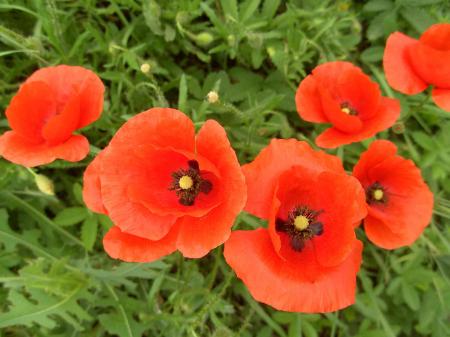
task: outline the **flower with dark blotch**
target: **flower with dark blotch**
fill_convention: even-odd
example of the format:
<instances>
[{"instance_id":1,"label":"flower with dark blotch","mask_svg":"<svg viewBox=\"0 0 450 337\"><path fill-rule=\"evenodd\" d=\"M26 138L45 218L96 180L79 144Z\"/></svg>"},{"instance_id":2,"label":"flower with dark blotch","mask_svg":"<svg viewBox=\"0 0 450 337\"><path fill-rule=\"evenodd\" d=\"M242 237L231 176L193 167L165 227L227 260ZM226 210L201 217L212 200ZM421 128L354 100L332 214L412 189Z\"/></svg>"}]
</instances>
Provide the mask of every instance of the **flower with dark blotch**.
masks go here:
<instances>
[{"instance_id":1,"label":"flower with dark blotch","mask_svg":"<svg viewBox=\"0 0 450 337\"><path fill-rule=\"evenodd\" d=\"M91 210L109 215L114 225L103 239L104 249L111 257L132 262L149 262L178 250L186 257L199 258L228 239L235 219L244 206L246 199L246 187L244 177L234 151L231 147L224 130L216 121L210 120L206 121L196 136L193 122L179 110L164 108L154 108L137 115L125 123L119 130L108 145L87 168L84 177L83 197L87 205Z\"/></svg>"},{"instance_id":2,"label":"flower with dark blotch","mask_svg":"<svg viewBox=\"0 0 450 337\"><path fill-rule=\"evenodd\" d=\"M368 238L376 245L386 249L393 249L412 244L420 235L431 220L433 205L433 195L423 180L420 171L411 160L405 159L398 155L396 146L391 142L384 140L379 140L371 143L369 149L361 155L360 159L353 171L353 175L360 181L366 192L366 199L368 206L368 214L364 221L364 227Z\"/></svg>"},{"instance_id":3,"label":"flower with dark blotch","mask_svg":"<svg viewBox=\"0 0 450 337\"><path fill-rule=\"evenodd\" d=\"M400 105L398 100L382 96L378 85L374 82L359 68L348 62L337 61L325 63L318 66L300 84L297 90L295 98L297 110L301 118L309 122L330 124L332 125L316 138L316 144L321 147L328 148L334 148L342 145L360 141L372 137L377 133L391 127L400 115Z\"/></svg>"},{"instance_id":4,"label":"flower with dark blotch","mask_svg":"<svg viewBox=\"0 0 450 337\"><path fill-rule=\"evenodd\" d=\"M386 43L383 60L384 69L387 81L391 87L400 92L410 95L418 94L423 91L429 86L433 86L432 97L435 103L444 110L450 111L450 23L443 23L430 26L418 39L412 38L400 32L396 32L390 35Z\"/></svg>"},{"instance_id":5,"label":"flower with dark blotch","mask_svg":"<svg viewBox=\"0 0 450 337\"><path fill-rule=\"evenodd\" d=\"M354 303L356 284L356 277L361 261L362 243L356 239L354 229L367 214L364 191L356 179L346 174L339 159L320 151L314 151L307 143L294 140L281 140L275 139L249 164L243 166L248 188L248 200L245 210L258 217L268 220L268 228L245 231L234 231L225 245L224 254L227 262L245 284L254 298L279 310L302 312L328 312L338 310Z\"/></svg>"},{"instance_id":6,"label":"flower with dark blotch","mask_svg":"<svg viewBox=\"0 0 450 337\"><path fill-rule=\"evenodd\" d=\"M77 130L90 124L100 117L103 107L104 86L98 76L88 69L76 66L61 65L53 67L42 68L31 75L21 86L18 92L13 98L6 111L6 116L12 130L5 133L0 137L0 155L9 161L29 167L47 164L57 159L61 159L72 162L81 161L89 152L89 142L84 136L72 134Z\"/></svg>"}]
</instances>

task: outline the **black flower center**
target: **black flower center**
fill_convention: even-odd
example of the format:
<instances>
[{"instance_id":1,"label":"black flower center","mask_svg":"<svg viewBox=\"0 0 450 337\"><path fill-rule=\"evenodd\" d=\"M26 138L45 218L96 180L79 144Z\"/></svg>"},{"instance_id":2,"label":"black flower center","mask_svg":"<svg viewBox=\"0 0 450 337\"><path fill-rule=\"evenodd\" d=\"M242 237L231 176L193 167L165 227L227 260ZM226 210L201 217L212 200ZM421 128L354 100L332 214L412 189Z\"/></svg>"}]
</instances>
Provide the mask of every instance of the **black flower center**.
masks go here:
<instances>
[{"instance_id":1,"label":"black flower center","mask_svg":"<svg viewBox=\"0 0 450 337\"><path fill-rule=\"evenodd\" d=\"M306 240L309 240L315 236L320 236L323 232L323 224L317 220L318 216L323 212L309 209L307 206L296 206L288 214L287 221L280 218L276 218L276 231L286 233L290 238L291 247L295 251L299 252L304 248Z\"/></svg>"},{"instance_id":2,"label":"black flower center","mask_svg":"<svg viewBox=\"0 0 450 337\"><path fill-rule=\"evenodd\" d=\"M348 102L344 102L339 106L341 107L341 111L349 115L354 116L358 115L358 111L351 106Z\"/></svg>"},{"instance_id":3,"label":"black flower center","mask_svg":"<svg viewBox=\"0 0 450 337\"><path fill-rule=\"evenodd\" d=\"M172 173L173 180L168 190L173 190L176 194L179 199L179 203L185 206L190 206L194 205L196 198L200 192L206 194L210 193L213 187L211 181L202 178L198 162L195 160L188 160L188 169L180 169L177 171Z\"/></svg>"},{"instance_id":4,"label":"black flower center","mask_svg":"<svg viewBox=\"0 0 450 337\"><path fill-rule=\"evenodd\" d=\"M376 182L370 186L366 191L366 200L368 204L385 203L387 202L387 196L385 188L378 182Z\"/></svg>"}]
</instances>

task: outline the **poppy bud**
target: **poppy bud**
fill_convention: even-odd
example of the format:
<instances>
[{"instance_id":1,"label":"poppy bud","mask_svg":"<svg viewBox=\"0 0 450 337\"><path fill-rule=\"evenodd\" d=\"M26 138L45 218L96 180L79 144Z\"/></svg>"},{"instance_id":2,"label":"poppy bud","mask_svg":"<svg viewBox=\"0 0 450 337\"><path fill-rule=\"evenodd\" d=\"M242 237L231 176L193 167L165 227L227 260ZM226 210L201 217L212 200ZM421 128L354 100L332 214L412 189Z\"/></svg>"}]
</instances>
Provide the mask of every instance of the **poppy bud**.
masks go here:
<instances>
[{"instance_id":1,"label":"poppy bud","mask_svg":"<svg viewBox=\"0 0 450 337\"><path fill-rule=\"evenodd\" d=\"M151 71L151 67L149 63L143 63L140 67L140 69L142 73L147 74Z\"/></svg>"},{"instance_id":2,"label":"poppy bud","mask_svg":"<svg viewBox=\"0 0 450 337\"><path fill-rule=\"evenodd\" d=\"M207 46L214 40L214 36L211 34L207 32L203 32L196 35L195 38L196 43L201 46Z\"/></svg>"},{"instance_id":3,"label":"poppy bud","mask_svg":"<svg viewBox=\"0 0 450 337\"><path fill-rule=\"evenodd\" d=\"M40 174L36 174L34 175L36 184L38 188L42 193L53 196L55 195L54 190L54 185L52 181L47 176Z\"/></svg>"},{"instance_id":4,"label":"poppy bud","mask_svg":"<svg viewBox=\"0 0 450 337\"><path fill-rule=\"evenodd\" d=\"M210 91L207 95L207 101L212 104L214 104L218 102L219 100L219 96L217 92L215 91Z\"/></svg>"},{"instance_id":5,"label":"poppy bud","mask_svg":"<svg viewBox=\"0 0 450 337\"><path fill-rule=\"evenodd\" d=\"M392 128L393 132L398 133L396 134L400 134L404 133L405 129L405 126L403 122L398 122L394 124Z\"/></svg>"}]
</instances>

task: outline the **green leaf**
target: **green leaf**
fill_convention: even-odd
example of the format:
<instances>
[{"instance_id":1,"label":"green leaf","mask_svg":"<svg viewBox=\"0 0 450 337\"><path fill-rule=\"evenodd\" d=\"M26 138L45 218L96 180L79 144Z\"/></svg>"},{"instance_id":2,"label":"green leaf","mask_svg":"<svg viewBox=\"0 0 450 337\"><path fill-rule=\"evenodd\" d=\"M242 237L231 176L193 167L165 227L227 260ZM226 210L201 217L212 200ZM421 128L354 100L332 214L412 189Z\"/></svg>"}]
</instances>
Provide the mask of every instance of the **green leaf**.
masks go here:
<instances>
[{"instance_id":1,"label":"green leaf","mask_svg":"<svg viewBox=\"0 0 450 337\"><path fill-rule=\"evenodd\" d=\"M384 47L378 46L373 46L375 47L370 47L364 50L361 54L361 60L364 62L370 63L374 62L378 62L382 60L384 51Z\"/></svg>"},{"instance_id":2,"label":"green leaf","mask_svg":"<svg viewBox=\"0 0 450 337\"><path fill-rule=\"evenodd\" d=\"M29 296L26 296L16 290L10 290L8 297L9 306L8 311L3 313L0 317L0 328L11 326L24 325L30 327L34 324L38 324L46 328L51 329L55 328L58 324L54 316L61 318L77 330L82 330L81 321L90 319L89 314L76 302L83 297L83 287L76 287L69 293L62 297L53 296L41 290L35 289L29 292Z\"/></svg>"},{"instance_id":3,"label":"green leaf","mask_svg":"<svg viewBox=\"0 0 450 337\"><path fill-rule=\"evenodd\" d=\"M394 7L394 3L392 1L388 0L371 0L366 3L363 7L363 11L368 12L375 12L386 11L391 9Z\"/></svg>"},{"instance_id":4,"label":"green leaf","mask_svg":"<svg viewBox=\"0 0 450 337\"><path fill-rule=\"evenodd\" d=\"M402 288L402 294L403 298L406 303L411 309L415 311L419 310L420 306L420 299L417 290L412 286L406 283L403 283Z\"/></svg>"},{"instance_id":5,"label":"green leaf","mask_svg":"<svg viewBox=\"0 0 450 337\"><path fill-rule=\"evenodd\" d=\"M83 221L89 214L86 208L82 207L69 207L71 208L66 208L59 213L58 213L54 219L54 221L57 225L64 226L71 226L79 223Z\"/></svg>"},{"instance_id":6,"label":"green leaf","mask_svg":"<svg viewBox=\"0 0 450 337\"><path fill-rule=\"evenodd\" d=\"M279 6L280 6L281 0L265 0L263 6L262 11L262 15L266 17L267 18L272 18L276 13Z\"/></svg>"},{"instance_id":7,"label":"green leaf","mask_svg":"<svg viewBox=\"0 0 450 337\"><path fill-rule=\"evenodd\" d=\"M97 235L98 229L98 218L94 216L89 216L91 217L86 218L83 223L81 229L81 240L85 246L86 250L91 251L95 243Z\"/></svg>"},{"instance_id":8,"label":"green leaf","mask_svg":"<svg viewBox=\"0 0 450 337\"><path fill-rule=\"evenodd\" d=\"M164 32L161 25L160 19L161 13L161 9L157 2L153 0L145 0L143 4L143 11L145 22L154 34L158 35L162 35L165 33Z\"/></svg>"},{"instance_id":9,"label":"green leaf","mask_svg":"<svg viewBox=\"0 0 450 337\"><path fill-rule=\"evenodd\" d=\"M181 76L179 86L179 92L178 105L178 109L181 111L186 112L186 105L188 89L187 86L186 75L183 73Z\"/></svg>"},{"instance_id":10,"label":"green leaf","mask_svg":"<svg viewBox=\"0 0 450 337\"><path fill-rule=\"evenodd\" d=\"M426 11L420 8L412 7L405 7L399 12L407 22L408 21L412 27L416 29L417 32L421 33L427 29L430 26L435 23L435 19L430 16Z\"/></svg>"},{"instance_id":11,"label":"green leaf","mask_svg":"<svg viewBox=\"0 0 450 337\"><path fill-rule=\"evenodd\" d=\"M241 16L239 21L244 22L251 18L254 15L260 4L261 0L248 0L242 4L240 10Z\"/></svg>"},{"instance_id":12,"label":"green leaf","mask_svg":"<svg viewBox=\"0 0 450 337\"><path fill-rule=\"evenodd\" d=\"M238 21L239 17L238 10L237 1L235 0L220 0L221 6L225 15L225 17L229 17L234 18L234 20Z\"/></svg>"}]
</instances>

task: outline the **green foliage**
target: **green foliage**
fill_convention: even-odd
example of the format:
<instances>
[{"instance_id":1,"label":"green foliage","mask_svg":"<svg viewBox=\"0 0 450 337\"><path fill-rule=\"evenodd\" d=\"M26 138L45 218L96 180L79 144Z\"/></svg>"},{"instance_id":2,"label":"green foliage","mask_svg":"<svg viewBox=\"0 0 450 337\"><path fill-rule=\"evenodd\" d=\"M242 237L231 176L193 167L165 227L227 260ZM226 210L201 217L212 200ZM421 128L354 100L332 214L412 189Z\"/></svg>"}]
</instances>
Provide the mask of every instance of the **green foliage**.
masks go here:
<instances>
[{"instance_id":1,"label":"green foliage","mask_svg":"<svg viewBox=\"0 0 450 337\"><path fill-rule=\"evenodd\" d=\"M428 92L407 98L392 91L384 79L381 62L385 41L389 33L399 30L416 37L431 23L450 21L449 0L371 0L366 2L317 0L178 0L174 1L138 0L83 1L29 0L3 0L0 5L0 110L4 111L23 80L37 68L61 63L82 65L95 71L106 84L105 109L100 120L83 130L91 142L90 158L78 163L57 162L34 170L54 180L56 197L45 195L36 188L33 175L21 167L0 159L0 336L209 336L280 337L353 336L367 337L388 336L448 336L450 309L450 152L450 115L432 104ZM435 195L436 204L433 221L414 246L387 252L368 243L361 230L357 233L366 244L363 266L358 278L358 294L356 305L336 313L312 315L279 312L255 301L224 261L220 247L201 260L186 260L176 253L152 264L131 264L112 261L102 249L101 238L112 224L107 217L93 214L84 207L81 190L84 168L126 120L137 113L154 106L178 107L190 116L198 126L211 117L224 125L241 162L249 162L272 137L295 138L311 142L323 127L301 121L295 112L294 95L298 84L320 62L346 59L359 65L378 82L385 95L400 98L403 114L393 129L382 134L397 143L401 154L417 163ZM347 169L351 169L368 141L329 152L341 156ZM242 212L234 228L249 229L264 225L263 221ZM211 90L219 93L219 102L209 103L205 97ZM0 134L9 127L3 114L0 118ZM140 71L142 63L149 64L149 73Z\"/></svg>"}]
</instances>

